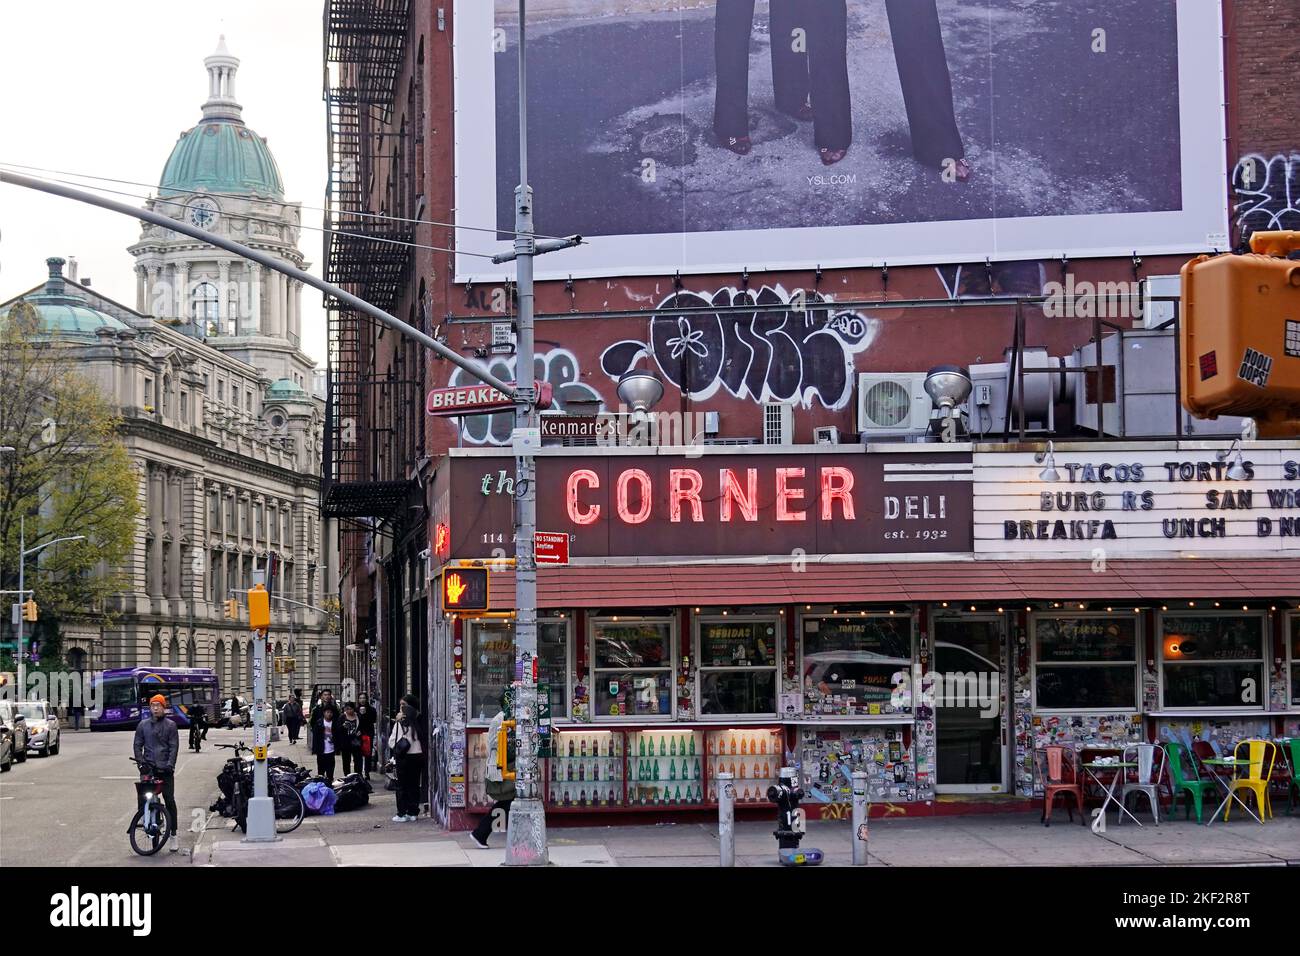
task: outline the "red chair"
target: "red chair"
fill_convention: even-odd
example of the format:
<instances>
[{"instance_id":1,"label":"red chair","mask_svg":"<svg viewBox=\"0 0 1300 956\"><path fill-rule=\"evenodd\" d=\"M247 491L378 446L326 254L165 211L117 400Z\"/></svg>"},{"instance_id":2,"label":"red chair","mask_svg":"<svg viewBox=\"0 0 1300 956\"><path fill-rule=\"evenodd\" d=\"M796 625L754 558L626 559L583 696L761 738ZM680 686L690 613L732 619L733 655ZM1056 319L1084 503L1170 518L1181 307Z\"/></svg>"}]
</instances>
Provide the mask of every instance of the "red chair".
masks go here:
<instances>
[{"instance_id":1,"label":"red chair","mask_svg":"<svg viewBox=\"0 0 1300 956\"><path fill-rule=\"evenodd\" d=\"M1043 785L1043 809L1042 822L1044 826L1049 826L1055 799L1059 793L1073 796L1074 808L1067 804L1067 810L1071 823L1073 819L1073 809L1077 807L1081 815L1081 822L1086 823L1083 811L1083 792L1078 777L1074 749L1056 745L1036 750L1034 756L1035 766Z\"/></svg>"},{"instance_id":2,"label":"red chair","mask_svg":"<svg viewBox=\"0 0 1300 956\"><path fill-rule=\"evenodd\" d=\"M1204 761L1208 759L1217 759L1220 755L1214 749L1210 742L1198 739L1192 741L1192 751L1196 759L1202 774L1206 779L1215 776L1226 779L1231 778L1234 773L1234 768L1222 766L1205 766Z\"/></svg>"}]
</instances>

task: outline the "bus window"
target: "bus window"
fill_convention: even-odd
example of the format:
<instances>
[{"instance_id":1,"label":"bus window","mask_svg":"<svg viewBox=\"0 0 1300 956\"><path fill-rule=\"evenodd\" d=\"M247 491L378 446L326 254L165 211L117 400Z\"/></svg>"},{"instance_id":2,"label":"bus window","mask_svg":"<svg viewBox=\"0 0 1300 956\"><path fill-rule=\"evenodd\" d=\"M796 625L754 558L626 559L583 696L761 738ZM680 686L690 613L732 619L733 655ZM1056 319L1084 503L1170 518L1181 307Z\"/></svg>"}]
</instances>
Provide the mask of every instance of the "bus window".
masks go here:
<instances>
[{"instance_id":1,"label":"bus window","mask_svg":"<svg viewBox=\"0 0 1300 956\"><path fill-rule=\"evenodd\" d=\"M134 696L135 681L131 676L104 681L101 686L101 706L105 708L119 708L130 707L135 703Z\"/></svg>"}]
</instances>

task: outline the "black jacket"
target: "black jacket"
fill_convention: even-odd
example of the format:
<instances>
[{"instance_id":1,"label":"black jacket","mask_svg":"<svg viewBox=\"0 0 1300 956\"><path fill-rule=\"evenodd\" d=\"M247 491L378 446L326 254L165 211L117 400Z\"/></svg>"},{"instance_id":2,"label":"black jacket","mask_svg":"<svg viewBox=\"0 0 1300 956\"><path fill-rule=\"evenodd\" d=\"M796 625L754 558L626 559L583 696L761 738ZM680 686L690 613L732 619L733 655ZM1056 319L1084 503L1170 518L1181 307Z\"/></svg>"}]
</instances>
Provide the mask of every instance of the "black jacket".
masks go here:
<instances>
[{"instance_id":1,"label":"black jacket","mask_svg":"<svg viewBox=\"0 0 1300 956\"><path fill-rule=\"evenodd\" d=\"M324 754L324 717L319 708L313 714L310 724L311 732L311 754L316 755ZM342 728L342 718L337 715L333 718L331 729L331 737L334 742L334 754L340 753L348 747L345 733Z\"/></svg>"}]
</instances>

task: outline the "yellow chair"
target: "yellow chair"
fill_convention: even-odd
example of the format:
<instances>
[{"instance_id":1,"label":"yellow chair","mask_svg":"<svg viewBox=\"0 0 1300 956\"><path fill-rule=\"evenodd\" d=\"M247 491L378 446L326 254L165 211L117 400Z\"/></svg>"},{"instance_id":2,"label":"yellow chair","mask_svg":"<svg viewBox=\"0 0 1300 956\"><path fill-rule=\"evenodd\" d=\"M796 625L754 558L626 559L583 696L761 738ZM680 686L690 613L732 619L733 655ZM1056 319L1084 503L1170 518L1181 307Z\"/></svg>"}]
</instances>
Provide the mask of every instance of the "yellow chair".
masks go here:
<instances>
[{"instance_id":1,"label":"yellow chair","mask_svg":"<svg viewBox=\"0 0 1300 956\"><path fill-rule=\"evenodd\" d=\"M1230 781L1229 788L1230 797L1225 808L1225 821L1229 818L1232 802L1231 795L1240 790L1248 790L1254 794L1259 817L1261 823L1273 816L1268 790L1272 770L1277 754L1277 745L1270 741L1253 739L1240 741L1234 751L1234 760L1249 760L1249 766L1237 769L1239 775Z\"/></svg>"}]
</instances>

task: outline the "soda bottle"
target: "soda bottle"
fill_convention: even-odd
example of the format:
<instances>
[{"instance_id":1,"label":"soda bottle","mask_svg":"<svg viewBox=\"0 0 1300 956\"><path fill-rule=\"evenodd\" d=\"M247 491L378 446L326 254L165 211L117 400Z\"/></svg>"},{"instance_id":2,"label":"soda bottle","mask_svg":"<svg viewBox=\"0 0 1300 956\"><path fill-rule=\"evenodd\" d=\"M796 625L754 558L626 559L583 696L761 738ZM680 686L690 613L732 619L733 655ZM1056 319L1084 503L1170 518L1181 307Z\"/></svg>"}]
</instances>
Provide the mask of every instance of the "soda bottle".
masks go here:
<instances>
[{"instance_id":1,"label":"soda bottle","mask_svg":"<svg viewBox=\"0 0 1300 956\"><path fill-rule=\"evenodd\" d=\"M760 751L763 755L767 753L767 743L766 736L762 736L764 737L760 737Z\"/></svg>"},{"instance_id":2,"label":"soda bottle","mask_svg":"<svg viewBox=\"0 0 1300 956\"><path fill-rule=\"evenodd\" d=\"M659 765L659 761L653 761L653 780L658 781L660 777Z\"/></svg>"},{"instance_id":3,"label":"soda bottle","mask_svg":"<svg viewBox=\"0 0 1300 956\"><path fill-rule=\"evenodd\" d=\"M675 795L675 802L679 804L682 803L682 799L681 790L680 786L676 788Z\"/></svg>"},{"instance_id":4,"label":"soda bottle","mask_svg":"<svg viewBox=\"0 0 1300 956\"><path fill-rule=\"evenodd\" d=\"M737 752L737 742L735 737L733 736L730 742L730 753L734 756Z\"/></svg>"},{"instance_id":5,"label":"soda bottle","mask_svg":"<svg viewBox=\"0 0 1300 956\"><path fill-rule=\"evenodd\" d=\"M577 779L582 782L585 778L585 769L586 765L585 761L578 764L578 770Z\"/></svg>"},{"instance_id":6,"label":"soda bottle","mask_svg":"<svg viewBox=\"0 0 1300 956\"><path fill-rule=\"evenodd\" d=\"M741 755L748 755L748 737L744 738L741 738L741 742L740 751Z\"/></svg>"},{"instance_id":7,"label":"soda bottle","mask_svg":"<svg viewBox=\"0 0 1300 956\"><path fill-rule=\"evenodd\" d=\"M645 756L645 739L644 735L638 735L639 747L639 755L643 757Z\"/></svg>"},{"instance_id":8,"label":"soda bottle","mask_svg":"<svg viewBox=\"0 0 1300 956\"><path fill-rule=\"evenodd\" d=\"M696 780L701 779L701 764L699 759L697 756L695 763L694 775Z\"/></svg>"},{"instance_id":9,"label":"soda bottle","mask_svg":"<svg viewBox=\"0 0 1300 956\"><path fill-rule=\"evenodd\" d=\"M696 747L695 734L691 733L689 736L689 756L696 756Z\"/></svg>"},{"instance_id":10,"label":"soda bottle","mask_svg":"<svg viewBox=\"0 0 1300 956\"><path fill-rule=\"evenodd\" d=\"M666 751L665 738L661 736L659 739L659 756L665 756L667 755Z\"/></svg>"},{"instance_id":11,"label":"soda bottle","mask_svg":"<svg viewBox=\"0 0 1300 956\"><path fill-rule=\"evenodd\" d=\"M670 743L670 756L676 757L677 753L677 737L672 737Z\"/></svg>"},{"instance_id":12,"label":"soda bottle","mask_svg":"<svg viewBox=\"0 0 1300 956\"><path fill-rule=\"evenodd\" d=\"M574 756L575 750L574 740L571 737L568 741L568 756Z\"/></svg>"},{"instance_id":13,"label":"soda bottle","mask_svg":"<svg viewBox=\"0 0 1300 956\"><path fill-rule=\"evenodd\" d=\"M746 764L742 761L740 765L739 777L743 779L747 776Z\"/></svg>"},{"instance_id":14,"label":"soda bottle","mask_svg":"<svg viewBox=\"0 0 1300 956\"><path fill-rule=\"evenodd\" d=\"M676 765L675 760L670 760L669 765L669 780L676 780Z\"/></svg>"}]
</instances>

